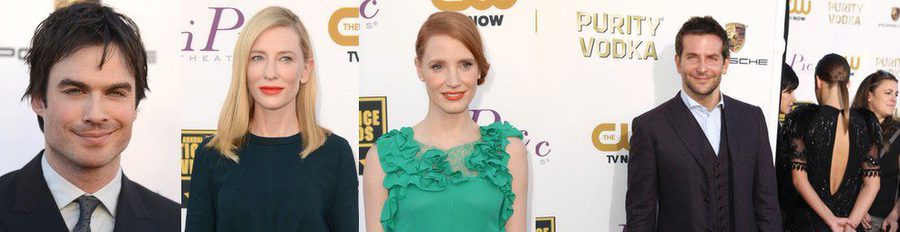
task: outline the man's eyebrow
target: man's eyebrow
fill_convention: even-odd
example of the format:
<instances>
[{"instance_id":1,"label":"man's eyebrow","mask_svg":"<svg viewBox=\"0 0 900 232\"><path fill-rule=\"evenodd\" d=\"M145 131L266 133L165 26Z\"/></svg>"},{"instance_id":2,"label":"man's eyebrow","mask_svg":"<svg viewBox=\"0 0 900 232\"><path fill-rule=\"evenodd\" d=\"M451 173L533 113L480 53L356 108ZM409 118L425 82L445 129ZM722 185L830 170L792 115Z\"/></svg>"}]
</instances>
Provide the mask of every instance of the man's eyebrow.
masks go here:
<instances>
[{"instance_id":1,"label":"man's eyebrow","mask_svg":"<svg viewBox=\"0 0 900 232\"><path fill-rule=\"evenodd\" d=\"M58 88L62 88L68 86L72 86L83 89L89 89L88 85L83 82L78 81L66 78L59 82L57 86Z\"/></svg>"},{"instance_id":2,"label":"man's eyebrow","mask_svg":"<svg viewBox=\"0 0 900 232\"><path fill-rule=\"evenodd\" d=\"M130 83L124 82L120 82L122 83L117 83L112 85L107 88L108 90L123 89L132 90L132 86Z\"/></svg>"}]
</instances>

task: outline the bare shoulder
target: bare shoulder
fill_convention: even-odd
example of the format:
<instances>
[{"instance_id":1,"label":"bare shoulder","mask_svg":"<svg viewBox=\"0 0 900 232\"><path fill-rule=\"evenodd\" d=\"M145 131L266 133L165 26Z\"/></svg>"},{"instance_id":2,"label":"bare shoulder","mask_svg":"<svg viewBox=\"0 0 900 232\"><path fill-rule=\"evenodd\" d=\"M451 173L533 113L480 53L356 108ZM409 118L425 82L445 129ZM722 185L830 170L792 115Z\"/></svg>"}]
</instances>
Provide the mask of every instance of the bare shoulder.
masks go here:
<instances>
[{"instance_id":1,"label":"bare shoulder","mask_svg":"<svg viewBox=\"0 0 900 232\"><path fill-rule=\"evenodd\" d=\"M378 155L378 150L377 145L372 145L368 150L366 153L365 158L370 161L372 160L376 160L377 161L379 156Z\"/></svg>"},{"instance_id":2,"label":"bare shoulder","mask_svg":"<svg viewBox=\"0 0 900 232\"><path fill-rule=\"evenodd\" d=\"M509 142L509 144L505 147L507 153L512 157L524 157L526 153L526 149L522 139L521 139L517 137L506 137Z\"/></svg>"}]
</instances>

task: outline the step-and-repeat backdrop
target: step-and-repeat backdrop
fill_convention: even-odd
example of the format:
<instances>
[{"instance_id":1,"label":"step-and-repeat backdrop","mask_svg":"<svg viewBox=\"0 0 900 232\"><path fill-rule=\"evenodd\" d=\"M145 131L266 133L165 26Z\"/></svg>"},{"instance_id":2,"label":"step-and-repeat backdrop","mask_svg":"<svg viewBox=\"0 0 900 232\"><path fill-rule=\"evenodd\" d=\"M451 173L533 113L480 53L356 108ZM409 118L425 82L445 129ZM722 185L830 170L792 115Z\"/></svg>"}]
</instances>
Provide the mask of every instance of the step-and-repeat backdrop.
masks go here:
<instances>
[{"instance_id":1,"label":"step-and-repeat backdrop","mask_svg":"<svg viewBox=\"0 0 900 232\"><path fill-rule=\"evenodd\" d=\"M790 65L799 77L800 84L795 93L799 102L815 102L814 85L815 66L822 57L830 53L840 54L847 59L851 67L851 76L849 91L851 98L855 93L859 84L867 76L878 70L884 70L900 77L900 25L900 1L894 0L789 0L789 33L787 51L785 62Z\"/></svg>"},{"instance_id":2,"label":"step-and-repeat backdrop","mask_svg":"<svg viewBox=\"0 0 900 232\"><path fill-rule=\"evenodd\" d=\"M674 66L674 37L682 23L691 16L713 15L728 31L735 42L729 72L723 77L722 90L728 95L763 108L773 141L776 122L781 57L783 50L784 1L658 1L644 0L625 2L588 0L560 2L525 0L461 1L395 1L349 0L341 1L258 2L228 1L165 1L161 2L103 1L134 19L139 26L150 56L150 93L140 107L132 141L123 155L124 170L129 177L174 200L187 201L193 151L201 137L212 133L229 84L233 49L240 28L257 11L269 5L285 6L299 15L311 33L320 83L319 116L322 124L351 141L359 141L360 168L365 164L364 154L374 141L388 130L413 125L423 118L428 105L423 85L417 80L413 63L415 34L429 14L442 10L459 11L471 17L480 27L492 68L471 107L473 119L483 125L496 121L509 121L523 131L530 161L529 222L538 231L620 231L625 221L624 199L631 119L676 95L681 85ZM6 75L0 81L0 105L5 109L0 116L0 127L13 129L0 136L1 151L0 173L18 169L43 147L43 139L28 103L19 101L27 83L27 67L22 60L35 26L53 10L53 0L17 2L17 14L1 14L6 32L0 39L0 67ZM898 70L897 54L877 55L898 50L872 46L871 53L861 53L863 67ZM863 17L863 25L873 24L874 37L889 41L883 31L897 32L897 20ZM828 24L829 9L815 2L803 22ZM863 47L831 35L809 38L810 43L839 43L849 48ZM794 17L796 13L791 15L792 34L799 34ZM806 55L806 62L814 64L815 57L823 53ZM798 70L802 80L813 72ZM351 121L358 121L358 129L351 127Z\"/></svg>"},{"instance_id":3,"label":"step-and-repeat backdrop","mask_svg":"<svg viewBox=\"0 0 900 232\"><path fill-rule=\"evenodd\" d=\"M428 104L424 85L418 80L413 62L415 56L414 43L418 29L431 13L444 10L461 12L476 22L483 37L491 70L471 106L472 118L482 125L498 121L508 121L523 131L530 162L529 226L539 231L622 231L625 222L624 205L631 119L675 96L681 85L674 63L674 39L679 27L691 16L712 15L725 27L735 42L728 72L722 79L723 93L762 108L768 121L771 141L775 139L781 59L783 47L785 1L654 1L650 0L618 1L581 0L577 1L494 0L484 1L434 1L366 1L360 5L360 154L364 155L374 141L387 130L413 125L424 118Z\"/></svg>"}]
</instances>

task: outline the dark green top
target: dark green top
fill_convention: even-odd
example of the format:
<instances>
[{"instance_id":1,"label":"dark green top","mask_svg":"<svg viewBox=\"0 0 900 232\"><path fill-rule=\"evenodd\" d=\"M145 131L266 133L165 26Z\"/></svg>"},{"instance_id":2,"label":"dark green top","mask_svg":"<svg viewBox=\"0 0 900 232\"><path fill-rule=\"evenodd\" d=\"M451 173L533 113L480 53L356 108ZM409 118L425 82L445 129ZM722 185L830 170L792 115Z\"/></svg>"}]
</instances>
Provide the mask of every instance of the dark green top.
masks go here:
<instances>
[{"instance_id":1,"label":"dark green top","mask_svg":"<svg viewBox=\"0 0 900 232\"><path fill-rule=\"evenodd\" d=\"M191 178L189 199L187 205L186 231L358 231L358 185L355 161L349 145L345 139L333 134L329 135L324 145L301 160L299 154L301 147L301 138L299 134L290 137L268 138L247 134L245 143L238 151L240 163L230 160L214 149L205 147L208 139L203 142L196 151Z\"/></svg>"}]
</instances>

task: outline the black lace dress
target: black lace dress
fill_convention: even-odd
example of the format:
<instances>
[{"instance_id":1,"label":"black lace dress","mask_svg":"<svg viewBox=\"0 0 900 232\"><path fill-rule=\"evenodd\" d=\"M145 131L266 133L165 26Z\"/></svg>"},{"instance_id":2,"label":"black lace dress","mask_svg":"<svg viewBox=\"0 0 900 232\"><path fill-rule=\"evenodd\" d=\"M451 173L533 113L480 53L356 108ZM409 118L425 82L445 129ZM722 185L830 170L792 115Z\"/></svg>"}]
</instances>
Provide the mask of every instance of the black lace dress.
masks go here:
<instances>
[{"instance_id":1,"label":"black lace dress","mask_svg":"<svg viewBox=\"0 0 900 232\"><path fill-rule=\"evenodd\" d=\"M777 130L776 157L775 162L776 172L776 176L778 187L778 199L782 214L782 224L785 232L791 232L796 231L794 224L794 216L795 210L798 204L803 203L803 199L798 194L792 182L791 170L792 170L791 160L794 153L789 139L785 136L783 124L779 124Z\"/></svg>"},{"instance_id":2,"label":"black lace dress","mask_svg":"<svg viewBox=\"0 0 900 232\"><path fill-rule=\"evenodd\" d=\"M792 168L807 172L809 182L818 196L836 217L848 217L852 210L865 178L879 176L878 150L881 145L881 132L876 118L872 112L866 109L854 109L850 111L849 134L849 155L844 175L836 192L831 194L831 186L830 175L836 128L838 117L841 111L833 107L825 105L809 105L797 109L787 116L784 127L785 136L791 141L795 138L802 140L804 150L796 149L792 157ZM827 224L804 202L800 202L794 212L794 218L797 231L829 231Z\"/></svg>"}]
</instances>

